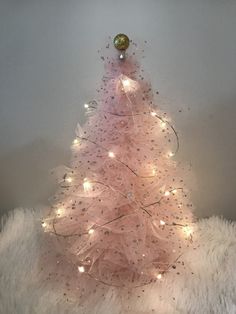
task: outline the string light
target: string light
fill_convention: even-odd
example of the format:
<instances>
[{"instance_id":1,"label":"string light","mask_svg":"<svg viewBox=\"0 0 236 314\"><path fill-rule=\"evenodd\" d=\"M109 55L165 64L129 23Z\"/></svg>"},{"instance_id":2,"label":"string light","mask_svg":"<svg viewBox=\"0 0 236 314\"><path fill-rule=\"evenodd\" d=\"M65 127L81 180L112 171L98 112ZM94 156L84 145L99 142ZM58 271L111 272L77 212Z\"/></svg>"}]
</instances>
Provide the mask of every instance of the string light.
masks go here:
<instances>
[{"instance_id":1,"label":"string light","mask_svg":"<svg viewBox=\"0 0 236 314\"><path fill-rule=\"evenodd\" d=\"M129 87L130 85L130 80L128 79L124 79L123 78L122 83L124 87Z\"/></svg>"},{"instance_id":2,"label":"string light","mask_svg":"<svg viewBox=\"0 0 236 314\"><path fill-rule=\"evenodd\" d=\"M90 229L88 232L89 234L93 234L95 230L94 229Z\"/></svg>"},{"instance_id":3,"label":"string light","mask_svg":"<svg viewBox=\"0 0 236 314\"><path fill-rule=\"evenodd\" d=\"M156 168L153 168L152 173L154 175L156 175L157 171Z\"/></svg>"},{"instance_id":4,"label":"string light","mask_svg":"<svg viewBox=\"0 0 236 314\"><path fill-rule=\"evenodd\" d=\"M89 104L85 103L87 104L84 104L84 108L88 109L89 108Z\"/></svg>"},{"instance_id":5,"label":"string light","mask_svg":"<svg viewBox=\"0 0 236 314\"><path fill-rule=\"evenodd\" d=\"M183 228L183 232L188 236L186 237L190 237L191 236L193 231L191 227L187 226L184 226Z\"/></svg>"},{"instance_id":6,"label":"string light","mask_svg":"<svg viewBox=\"0 0 236 314\"><path fill-rule=\"evenodd\" d=\"M78 271L81 273L85 272L85 270L84 266L78 266Z\"/></svg>"},{"instance_id":7,"label":"string light","mask_svg":"<svg viewBox=\"0 0 236 314\"><path fill-rule=\"evenodd\" d=\"M64 208L61 207L57 209L56 212L57 215L60 216L64 213Z\"/></svg>"},{"instance_id":8,"label":"string light","mask_svg":"<svg viewBox=\"0 0 236 314\"><path fill-rule=\"evenodd\" d=\"M129 77L124 77L121 79L122 87L123 85L123 90L126 92L135 91L138 87L138 83L134 80L127 78Z\"/></svg>"},{"instance_id":9,"label":"string light","mask_svg":"<svg viewBox=\"0 0 236 314\"><path fill-rule=\"evenodd\" d=\"M108 155L110 158L115 158L115 154L111 151L110 152L109 150Z\"/></svg>"},{"instance_id":10,"label":"string light","mask_svg":"<svg viewBox=\"0 0 236 314\"><path fill-rule=\"evenodd\" d=\"M78 139L74 139L73 142L74 145L76 145L80 142L79 141Z\"/></svg>"},{"instance_id":11,"label":"string light","mask_svg":"<svg viewBox=\"0 0 236 314\"><path fill-rule=\"evenodd\" d=\"M46 222L42 222L42 227L45 229L47 226Z\"/></svg>"},{"instance_id":12,"label":"string light","mask_svg":"<svg viewBox=\"0 0 236 314\"><path fill-rule=\"evenodd\" d=\"M67 177L65 180L69 183L71 183L73 181L71 177Z\"/></svg>"},{"instance_id":13,"label":"string light","mask_svg":"<svg viewBox=\"0 0 236 314\"><path fill-rule=\"evenodd\" d=\"M156 116L157 115L156 112L151 112L152 117L153 116Z\"/></svg>"},{"instance_id":14,"label":"string light","mask_svg":"<svg viewBox=\"0 0 236 314\"><path fill-rule=\"evenodd\" d=\"M165 191L164 196L169 196L170 194L170 192L169 191Z\"/></svg>"},{"instance_id":15,"label":"string light","mask_svg":"<svg viewBox=\"0 0 236 314\"><path fill-rule=\"evenodd\" d=\"M162 220L160 220L160 225L165 225L166 223Z\"/></svg>"},{"instance_id":16,"label":"string light","mask_svg":"<svg viewBox=\"0 0 236 314\"><path fill-rule=\"evenodd\" d=\"M166 126L166 122L162 121L161 120L160 126L164 129Z\"/></svg>"},{"instance_id":17,"label":"string light","mask_svg":"<svg viewBox=\"0 0 236 314\"><path fill-rule=\"evenodd\" d=\"M85 178L83 184L84 191L87 192L91 190L91 183L87 180L89 179Z\"/></svg>"},{"instance_id":18,"label":"string light","mask_svg":"<svg viewBox=\"0 0 236 314\"><path fill-rule=\"evenodd\" d=\"M159 273L156 277L158 280L162 279L162 274Z\"/></svg>"},{"instance_id":19,"label":"string light","mask_svg":"<svg viewBox=\"0 0 236 314\"><path fill-rule=\"evenodd\" d=\"M175 189L171 192L175 195L177 192L177 190Z\"/></svg>"},{"instance_id":20,"label":"string light","mask_svg":"<svg viewBox=\"0 0 236 314\"><path fill-rule=\"evenodd\" d=\"M170 152L166 155L169 157L173 157L174 155L174 153L172 152Z\"/></svg>"}]
</instances>

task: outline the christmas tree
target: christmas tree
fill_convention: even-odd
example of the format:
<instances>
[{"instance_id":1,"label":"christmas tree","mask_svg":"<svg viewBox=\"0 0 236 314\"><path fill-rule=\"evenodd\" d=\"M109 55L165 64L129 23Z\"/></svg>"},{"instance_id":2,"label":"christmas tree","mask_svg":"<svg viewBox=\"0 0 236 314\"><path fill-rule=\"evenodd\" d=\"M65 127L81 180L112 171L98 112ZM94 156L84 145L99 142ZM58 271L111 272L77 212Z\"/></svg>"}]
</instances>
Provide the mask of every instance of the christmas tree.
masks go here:
<instances>
[{"instance_id":1,"label":"christmas tree","mask_svg":"<svg viewBox=\"0 0 236 314\"><path fill-rule=\"evenodd\" d=\"M50 213L42 220L42 225L57 253L58 263L63 259L69 261L77 275L109 286L122 287L137 287L162 279L165 273L171 270L178 273L181 266L180 260L185 248L193 242L191 203L188 198L188 192L183 176L183 167L173 159L179 148L178 135L168 117L155 104L151 86L144 78L140 67L135 58L136 45L123 34L118 34L113 41L118 51L118 55L114 57L103 57L106 71L96 100L89 101L84 106L89 118L84 126L78 125L75 139L72 144L72 158L70 167L63 170L60 176L60 188L54 197ZM125 51L129 45L134 47L129 55Z\"/></svg>"}]
</instances>

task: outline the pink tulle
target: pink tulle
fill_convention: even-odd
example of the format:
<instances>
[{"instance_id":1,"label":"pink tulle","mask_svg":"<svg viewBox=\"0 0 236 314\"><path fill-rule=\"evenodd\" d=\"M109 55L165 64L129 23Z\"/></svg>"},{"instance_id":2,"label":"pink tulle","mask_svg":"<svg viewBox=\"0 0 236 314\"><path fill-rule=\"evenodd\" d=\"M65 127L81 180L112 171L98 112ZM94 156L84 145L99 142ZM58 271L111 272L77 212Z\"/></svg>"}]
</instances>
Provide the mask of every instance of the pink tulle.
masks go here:
<instances>
[{"instance_id":1,"label":"pink tulle","mask_svg":"<svg viewBox=\"0 0 236 314\"><path fill-rule=\"evenodd\" d=\"M43 260L47 265L50 254L55 256L50 259L50 263L62 264L60 273L74 278L75 286L90 285L93 281L110 286L127 287L135 287L144 285L154 281L171 269L178 272L181 265L181 256L185 248L193 242L191 203L188 199L188 193L183 176L184 169L174 161L172 156L178 150L178 137L168 119L155 105L150 84L145 81L133 56L129 56L123 61L106 57L105 67L106 71L98 94L99 98L87 104L88 120L83 127L78 125L76 139L72 145L72 158L70 168L66 168L61 176L60 189L53 199L53 205L44 220L45 238L51 253L45 253Z\"/></svg>"}]
</instances>

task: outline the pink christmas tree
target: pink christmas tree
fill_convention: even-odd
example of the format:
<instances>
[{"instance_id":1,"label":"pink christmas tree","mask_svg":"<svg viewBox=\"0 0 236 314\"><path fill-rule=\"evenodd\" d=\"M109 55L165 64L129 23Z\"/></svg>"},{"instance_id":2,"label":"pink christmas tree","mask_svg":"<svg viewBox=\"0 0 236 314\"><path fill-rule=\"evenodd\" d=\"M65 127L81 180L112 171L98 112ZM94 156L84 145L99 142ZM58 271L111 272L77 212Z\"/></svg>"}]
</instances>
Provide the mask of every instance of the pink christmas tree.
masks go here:
<instances>
[{"instance_id":1,"label":"pink christmas tree","mask_svg":"<svg viewBox=\"0 0 236 314\"><path fill-rule=\"evenodd\" d=\"M131 43L130 54L125 57L124 50L116 57L103 57L106 71L96 100L90 101L84 105L88 115L87 121L83 127L78 125L72 147L72 156L70 168L64 168L60 176L60 189L53 199L53 204L49 214L43 220L43 227L57 253L58 263L63 259L71 263L78 276L111 286L125 287L140 286L161 279L168 270L179 272L181 255L193 241L191 204L187 196L188 192L183 176L184 168L173 159L179 148L178 136L168 117L154 104L154 98L150 84L144 80L143 72L135 59L136 44Z\"/></svg>"}]
</instances>

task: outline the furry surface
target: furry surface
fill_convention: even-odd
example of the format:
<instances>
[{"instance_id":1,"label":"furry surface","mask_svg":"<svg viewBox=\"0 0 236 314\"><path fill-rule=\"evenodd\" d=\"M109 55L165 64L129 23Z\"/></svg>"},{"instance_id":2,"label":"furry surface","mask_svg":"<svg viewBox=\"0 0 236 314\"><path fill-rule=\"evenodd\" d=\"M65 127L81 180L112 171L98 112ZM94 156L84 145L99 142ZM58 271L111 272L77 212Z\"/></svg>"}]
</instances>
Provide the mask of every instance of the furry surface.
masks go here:
<instances>
[{"instance_id":1,"label":"furry surface","mask_svg":"<svg viewBox=\"0 0 236 314\"><path fill-rule=\"evenodd\" d=\"M11 213L1 233L0 244L0 314L32 314L36 313L43 314L60 314L64 313L77 314L119 314L184 313L220 313L236 313L236 224L216 217L212 217L198 222L199 229L198 234L200 245L198 250L186 252L185 263L187 267L186 273L179 275L167 275L159 282L146 287L133 290L128 299L126 293L118 292L114 288L110 288L102 301L95 304L89 299L85 306L81 307L76 300L66 299L60 289L53 289L44 281L40 279L37 263L40 252L40 240L41 235L40 220L40 210L17 209Z\"/></svg>"}]
</instances>

